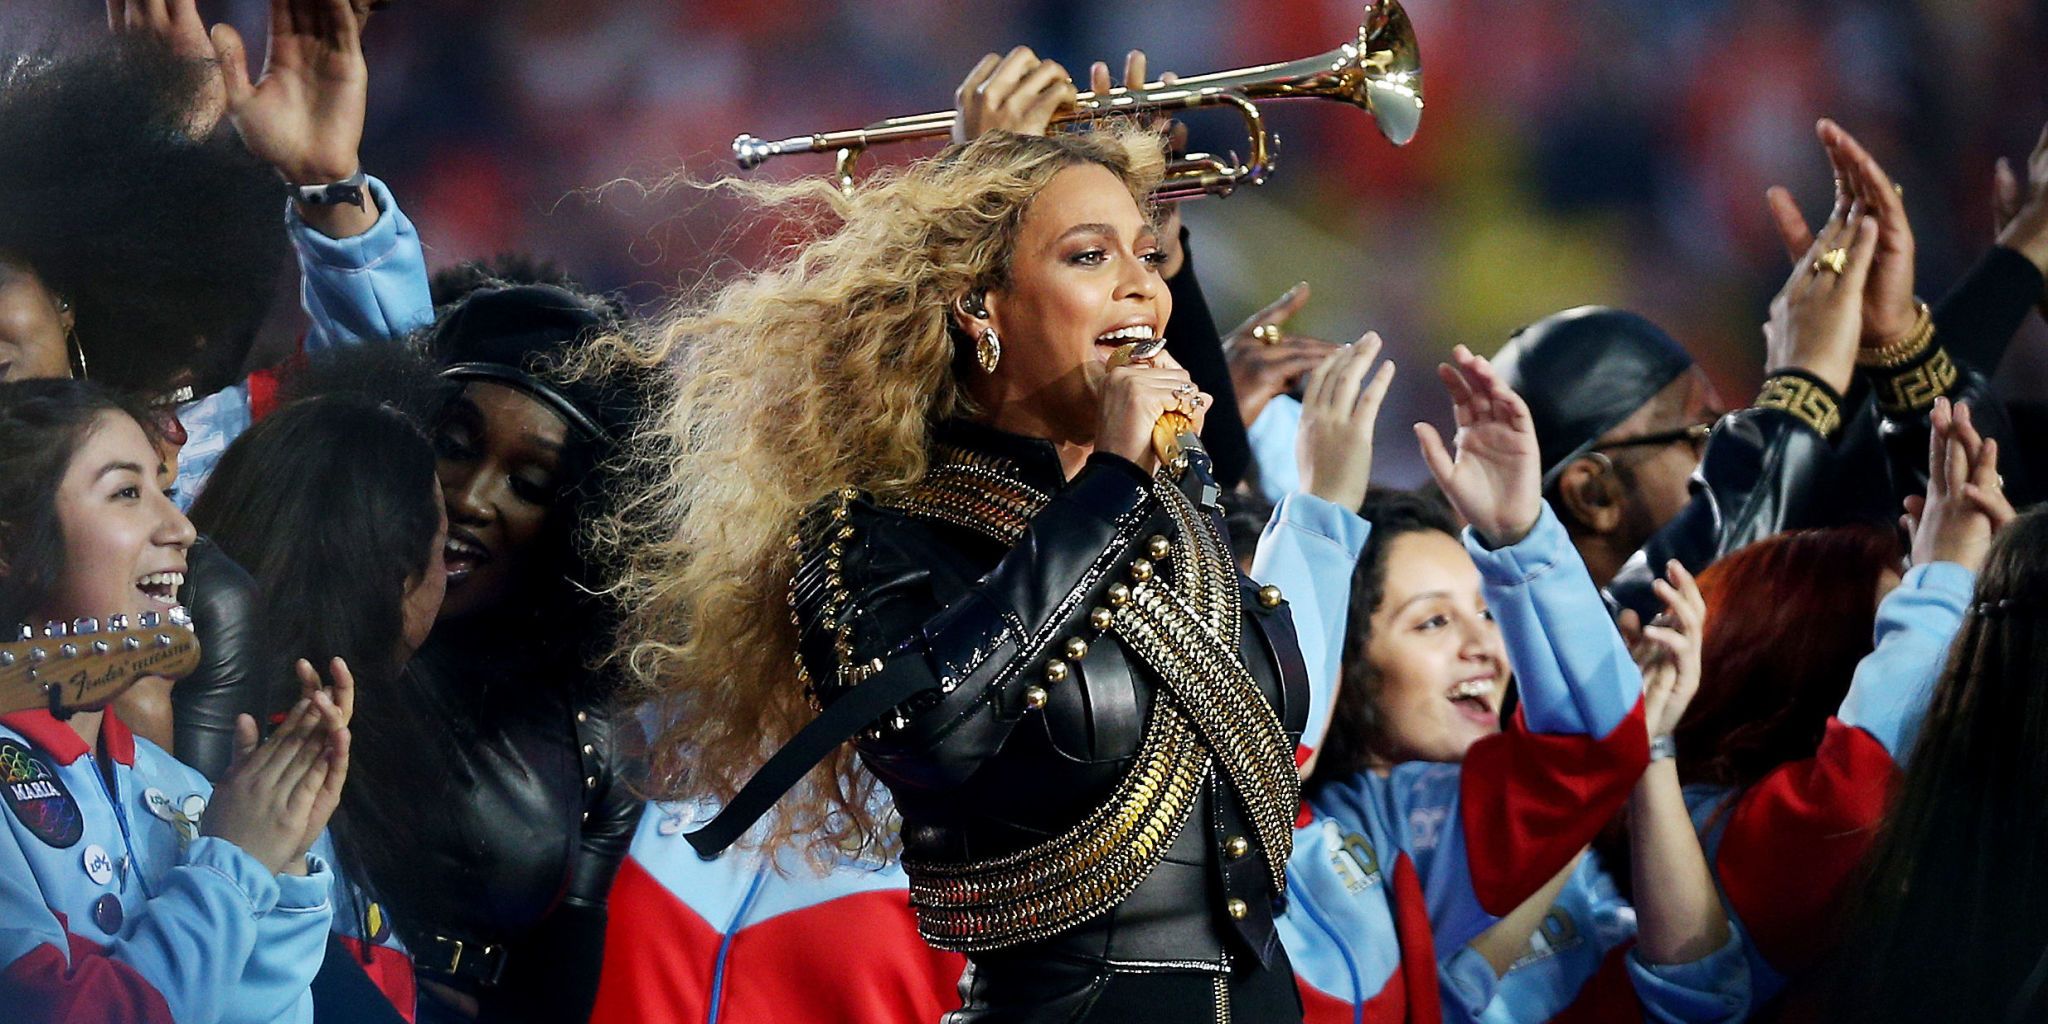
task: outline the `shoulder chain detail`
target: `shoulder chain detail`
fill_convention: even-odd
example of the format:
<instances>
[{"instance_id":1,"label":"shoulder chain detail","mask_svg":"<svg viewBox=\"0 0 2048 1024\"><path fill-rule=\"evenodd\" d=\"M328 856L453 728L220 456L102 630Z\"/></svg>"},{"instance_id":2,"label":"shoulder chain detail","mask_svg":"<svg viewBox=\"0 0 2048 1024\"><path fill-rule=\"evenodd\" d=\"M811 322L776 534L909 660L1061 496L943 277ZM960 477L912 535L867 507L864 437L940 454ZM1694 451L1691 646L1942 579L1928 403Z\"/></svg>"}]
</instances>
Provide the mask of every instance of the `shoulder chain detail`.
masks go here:
<instances>
[{"instance_id":1,"label":"shoulder chain detail","mask_svg":"<svg viewBox=\"0 0 2048 1024\"><path fill-rule=\"evenodd\" d=\"M887 506L921 518L938 521L987 535L1009 546L1019 541L1032 518L1052 499L1049 494L1022 481L1012 460L944 444L936 446L926 476L906 494L887 502Z\"/></svg>"}]
</instances>

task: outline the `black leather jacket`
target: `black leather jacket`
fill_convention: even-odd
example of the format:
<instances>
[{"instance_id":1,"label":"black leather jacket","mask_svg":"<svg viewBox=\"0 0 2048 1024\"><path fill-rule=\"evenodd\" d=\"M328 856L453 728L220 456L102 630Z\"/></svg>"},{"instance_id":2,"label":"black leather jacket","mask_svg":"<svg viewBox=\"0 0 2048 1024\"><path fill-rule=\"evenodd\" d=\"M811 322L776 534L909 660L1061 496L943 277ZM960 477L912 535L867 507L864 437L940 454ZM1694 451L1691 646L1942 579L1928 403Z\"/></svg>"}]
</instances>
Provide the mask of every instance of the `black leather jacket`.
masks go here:
<instances>
[{"instance_id":1,"label":"black leather jacket","mask_svg":"<svg viewBox=\"0 0 2048 1024\"><path fill-rule=\"evenodd\" d=\"M411 888L404 905L392 908L393 924L413 952L422 976L479 994L483 1020L581 1020L589 1014L602 958L605 901L643 806L632 785L644 743L635 720L597 693L581 692L566 679L475 653L485 648L470 637L432 643L415 659L414 670L445 705L437 713L457 732L445 770L447 798L421 810L411 836L412 870L423 884ZM435 934L465 942L465 962L477 963L474 950L490 945L504 947L504 967L495 983L482 985L468 970L452 978L437 969Z\"/></svg>"},{"instance_id":2,"label":"black leather jacket","mask_svg":"<svg viewBox=\"0 0 2048 1024\"><path fill-rule=\"evenodd\" d=\"M1068 482L1052 445L963 422L945 425L934 467L964 458L993 482L981 497L998 501L1034 489L1042 502L1013 543L995 538L974 515L934 514L930 507L851 496L813 517L791 592L803 665L825 705L843 692L841 665L910 664L925 675L924 692L855 741L864 762L888 787L902 818L905 866L926 862L979 862L1008 855L1064 833L1102 806L1131 770L1166 683L1117 633L1099 629L1136 560L1161 550L1161 535L1180 553L1185 543L1137 466L1102 452ZM1272 921L1279 902L1262 849L1225 772L1211 767L1192 812L1154 869L1111 909L1052 936L970 955L979 971L1024 972L1049 959L1108 971L1110 963L1215 970L1220 963L1284 965ZM1242 610L1236 640L1244 664L1279 721L1290 756L1306 719L1307 688L1286 605L1269 591L1265 602L1235 570ZM838 554L829 554L820 537L844 539Z\"/></svg>"},{"instance_id":3,"label":"black leather jacket","mask_svg":"<svg viewBox=\"0 0 2048 1024\"><path fill-rule=\"evenodd\" d=\"M1832 468L1830 442L1806 423L1779 409L1747 408L1723 417L1714 427L1701 463L1692 480L1693 497L1679 515L1660 529L1626 563L1604 590L1612 606L1634 609L1647 620L1664 607L1652 588L1652 580L1662 575L1668 560L1676 559L1696 574L1727 553L1787 529L1809 524L1815 504Z\"/></svg>"}]
</instances>

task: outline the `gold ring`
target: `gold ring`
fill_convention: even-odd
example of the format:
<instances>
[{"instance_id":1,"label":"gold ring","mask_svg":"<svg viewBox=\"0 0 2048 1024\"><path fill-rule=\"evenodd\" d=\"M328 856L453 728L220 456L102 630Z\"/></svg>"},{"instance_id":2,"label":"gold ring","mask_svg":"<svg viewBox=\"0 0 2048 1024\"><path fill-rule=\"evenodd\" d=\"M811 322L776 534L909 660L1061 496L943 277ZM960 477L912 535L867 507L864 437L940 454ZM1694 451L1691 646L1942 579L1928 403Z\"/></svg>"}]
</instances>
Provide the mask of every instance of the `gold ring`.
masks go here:
<instances>
[{"instance_id":1,"label":"gold ring","mask_svg":"<svg viewBox=\"0 0 2048 1024\"><path fill-rule=\"evenodd\" d=\"M1275 345L1280 343L1284 336L1282 329L1276 324L1266 323L1255 326L1251 332L1251 336L1265 345Z\"/></svg>"},{"instance_id":2,"label":"gold ring","mask_svg":"<svg viewBox=\"0 0 2048 1024\"><path fill-rule=\"evenodd\" d=\"M1813 263L1813 268L1815 272L1826 270L1839 275L1843 273L1846 265L1847 257L1847 250L1841 246L1825 250Z\"/></svg>"}]
</instances>

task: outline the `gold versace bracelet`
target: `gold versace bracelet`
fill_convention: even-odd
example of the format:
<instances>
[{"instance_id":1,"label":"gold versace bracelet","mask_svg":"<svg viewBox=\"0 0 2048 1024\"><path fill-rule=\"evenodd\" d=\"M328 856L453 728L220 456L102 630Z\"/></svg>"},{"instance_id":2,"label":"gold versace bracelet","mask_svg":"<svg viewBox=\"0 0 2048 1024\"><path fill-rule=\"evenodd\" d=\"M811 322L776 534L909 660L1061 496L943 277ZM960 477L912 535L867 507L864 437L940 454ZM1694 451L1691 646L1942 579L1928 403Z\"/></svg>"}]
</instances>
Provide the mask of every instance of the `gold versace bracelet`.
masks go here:
<instances>
[{"instance_id":1,"label":"gold versace bracelet","mask_svg":"<svg viewBox=\"0 0 2048 1024\"><path fill-rule=\"evenodd\" d=\"M1800 420L1826 438L1831 438L1840 427L1842 420L1837 398L1825 384L1802 374L1781 373L1767 377L1753 407L1781 410Z\"/></svg>"}]
</instances>

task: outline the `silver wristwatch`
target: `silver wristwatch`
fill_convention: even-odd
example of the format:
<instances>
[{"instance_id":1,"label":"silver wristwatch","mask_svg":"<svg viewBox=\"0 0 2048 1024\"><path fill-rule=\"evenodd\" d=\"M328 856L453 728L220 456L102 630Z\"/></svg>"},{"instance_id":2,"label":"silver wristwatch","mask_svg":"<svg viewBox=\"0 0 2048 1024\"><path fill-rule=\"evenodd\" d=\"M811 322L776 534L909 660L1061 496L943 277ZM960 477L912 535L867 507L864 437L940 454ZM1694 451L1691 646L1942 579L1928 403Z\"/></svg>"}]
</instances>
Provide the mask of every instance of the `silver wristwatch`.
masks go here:
<instances>
[{"instance_id":1,"label":"silver wristwatch","mask_svg":"<svg viewBox=\"0 0 2048 1024\"><path fill-rule=\"evenodd\" d=\"M367 174L359 168L355 173L344 179L326 184L308 185L295 184L290 186L298 203L310 206L352 205L361 208L366 206L366 194Z\"/></svg>"}]
</instances>

